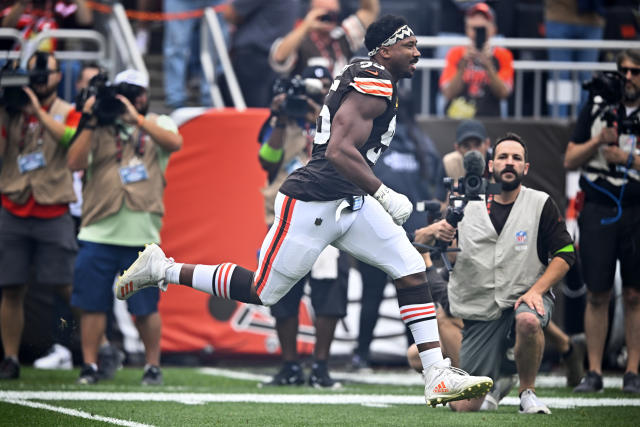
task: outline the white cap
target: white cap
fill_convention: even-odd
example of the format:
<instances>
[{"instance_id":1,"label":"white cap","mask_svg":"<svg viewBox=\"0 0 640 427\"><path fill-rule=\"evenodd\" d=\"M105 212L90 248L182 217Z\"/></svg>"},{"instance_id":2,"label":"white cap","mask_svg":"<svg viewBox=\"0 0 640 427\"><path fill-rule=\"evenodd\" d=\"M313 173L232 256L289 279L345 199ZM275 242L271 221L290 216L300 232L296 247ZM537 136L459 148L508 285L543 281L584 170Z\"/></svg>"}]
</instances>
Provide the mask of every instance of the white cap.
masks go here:
<instances>
[{"instance_id":1,"label":"white cap","mask_svg":"<svg viewBox=\"0 0 640 427\"><path fill-rule=\"evenodd\" d=\"M148 89L149 83L149 77L144 73L140 71L133 69L127 69L117 74L114 80L114 84L118 84L123 82L129 84L139 86Z\"/></svg>"}]
</instances>

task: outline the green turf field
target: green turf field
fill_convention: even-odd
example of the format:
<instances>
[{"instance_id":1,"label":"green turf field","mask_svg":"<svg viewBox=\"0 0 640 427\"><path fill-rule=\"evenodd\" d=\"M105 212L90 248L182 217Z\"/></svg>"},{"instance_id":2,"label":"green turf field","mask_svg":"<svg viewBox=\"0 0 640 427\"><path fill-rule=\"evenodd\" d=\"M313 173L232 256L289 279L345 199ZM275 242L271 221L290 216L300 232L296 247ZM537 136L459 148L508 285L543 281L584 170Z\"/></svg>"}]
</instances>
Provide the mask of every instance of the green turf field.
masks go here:
<instances>
[{"instance_id":1,"label":"green turf field","mask_svg":"<svg viewBox=\"0 0 640 427\"><path fill-rule=\"evenodd\" d=\"M23 367L20 381L0 381L0 425L31 426L91 426L106 425L141 426L145 425L164 426L248 425L265 426L293 425L394 426L434 425L439 426L551 425L556 426L640 426L640 396L626 394L615 388L620 382L620 378L609 378L609 386L604 393L575 396L568 388L556 385L562 379L542 378L538 386L538 394L552 411L552 415L521 415L517 413L517 395L513 391L502 403L498 411L469 414L457 414L444 407L430 408L425 405L419 375L405 371L385 371L381 373L352 375L335 372L333 376L343 380L343 387L337 390L320 390L304 386L280 388L258 387L260 380L267 378L273 369L223 369L163 368L165 386L149 388L140 385L141 369L128 368L118 371L115 379L90 386L81 386L74 384L79 371L44 371Z\"/></svg>"}]
</instances>

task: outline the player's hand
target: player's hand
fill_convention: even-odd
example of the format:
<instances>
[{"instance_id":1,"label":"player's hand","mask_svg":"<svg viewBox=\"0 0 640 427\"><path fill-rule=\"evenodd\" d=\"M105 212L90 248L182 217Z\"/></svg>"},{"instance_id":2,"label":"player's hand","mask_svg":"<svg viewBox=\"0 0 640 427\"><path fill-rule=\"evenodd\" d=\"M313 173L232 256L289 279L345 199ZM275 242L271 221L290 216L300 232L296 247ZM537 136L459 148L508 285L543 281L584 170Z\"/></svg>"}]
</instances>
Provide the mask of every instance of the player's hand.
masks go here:
<instances>
[{"instance_id":1,"label":"player's hand","mask_svg":"<svg viewBox=\"0 0 640 427\"><path fill-rule=\"evenodd\" d=\"M517 299L514 305L514 310L518 308L520 304L525 303L531 309L536 311L540 316L544 316L545 312L543 302L543 298L541 294L531 289L528 291Z\"/></svg>"},{"instance_id":2,"label":"player's hand","mask_svg":"<svg viewBox=\"0 0 640 427\"><path fill-rule=\"evenodd\" d=\"M377 190L373 195L373 196L391 216L393 220L396 224L401 225L406 221L412 212L413 208L413 204L411 202L405 195L395 192L383 184Z\"/></svg>"}]
</instances>

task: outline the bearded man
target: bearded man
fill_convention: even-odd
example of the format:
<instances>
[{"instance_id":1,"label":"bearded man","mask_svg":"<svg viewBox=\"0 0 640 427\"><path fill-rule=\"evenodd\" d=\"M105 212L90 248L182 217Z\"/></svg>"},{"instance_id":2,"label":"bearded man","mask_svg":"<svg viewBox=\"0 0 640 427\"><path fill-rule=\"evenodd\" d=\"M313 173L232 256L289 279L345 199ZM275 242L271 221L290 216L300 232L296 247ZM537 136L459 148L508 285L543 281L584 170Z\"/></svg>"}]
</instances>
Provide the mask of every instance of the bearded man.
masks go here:
<instances>
[{"instance_id":1,"label":"bearded man","mask_svg":"<svg viewBox=\"0 0 640 427\"><path fill-rule=\"evenodd\" d=\"M517 373L519 377L520 413L551 413L546 405L539 400L535 392L535 381L544 350L544 329L550 320L555 300L551 288L561 280L575 260L573 243L557 206L548 194L525 187L520 183L529 170L527 145L519 135L508 134L496 141L488 168L496 182L501 184L501 193L467 203L463 220L458 223L458 246L460 250L449 282L448 293L451 314L464 320L460 353L460 367L473 375L486 375L495 378ZM478 411L484 398L450 402L454 411ZM450 241L455 230L444 219L436 237L441 240Z\"/></svg>"},{"instance_id":2,"label":"bearded man","mask_svg":"<svg viewBox=\"0 0 640 427\"><path fill-rule=\"evenodd\" d=\"M640 377L637 372L640 361L640 334L637 329L640 324L640 216L640 153L637 141L640 134L640 50L627 50L620 53L617 59L617 68L624 85L622 99L613 105L607 105L600 96L594 96L582 110L565 155L565 167L569 169L580 169L580 186L584 194L584 206L579 216L581 259L584 279L588 290L584 324L586 336L589 370L574 392L593 392L602 390L602 363L609 318L608 314L617 261L619 261L622 281L625 324L625 339L628 353L627 364L623 381L623 392L640 393Z\"/></svg>"}]
</instances>

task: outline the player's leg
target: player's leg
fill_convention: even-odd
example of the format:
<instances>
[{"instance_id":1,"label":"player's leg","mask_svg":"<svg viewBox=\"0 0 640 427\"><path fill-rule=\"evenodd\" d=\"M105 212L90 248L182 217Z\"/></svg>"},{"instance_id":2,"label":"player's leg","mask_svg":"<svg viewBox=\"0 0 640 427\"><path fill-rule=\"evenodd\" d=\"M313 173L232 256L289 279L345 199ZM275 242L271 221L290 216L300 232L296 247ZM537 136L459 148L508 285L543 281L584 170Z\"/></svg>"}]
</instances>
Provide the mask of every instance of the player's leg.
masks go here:
<instances>
[{"instance_id":1,"label":"player's leg","mask_svg":"<svg viewBox=\"0 0 640 427\"><path fill-rule=\"evenodd\" d=\"M315 225L314 218L325 216L329 219L334 215L330 212L333 202L302 202L279 193L275 202L275 221L262 244L258 268L255 273L233 263L226 263L211 265L177 263L171 258L167 258L162 250L155 244L148 245L133 264L118 280L115 291L118 299L126 299L141 289L151 286L158 286L165 291L169 283L184 285L223 298L243 302L270 306L276 302L299 280L307 274L318 255L331 240L335 238L335 221L325 221L321 230Z\"/></svg>"},{"instance_id":2,"label":"player's leg","mask_svg":"<svg viewBox=\"0 0 640 427\"><path fill-rule=\"evenodd\" d=\"M396 287L401 318L410 329L416 343L424 370L425 380L425 396L427 403L434 405L450 401L482 396L491 388L492 380L487 377L472 377L450 367L450 359L444 360L440 346L435 307L427 281L425 262L416 249L412 246L403 229L395 224L381 206L367 195L362 208L346 233L334 242L334 246L344 250L360 260L371 264L385 271L393 280Z\"/></svg>"}]
</instances>

